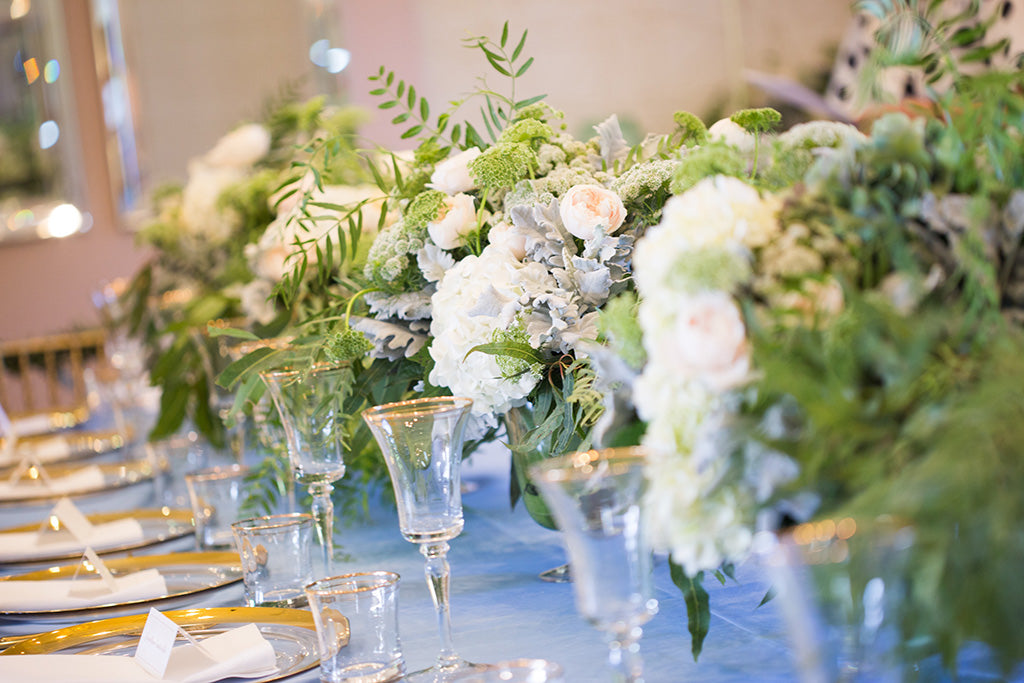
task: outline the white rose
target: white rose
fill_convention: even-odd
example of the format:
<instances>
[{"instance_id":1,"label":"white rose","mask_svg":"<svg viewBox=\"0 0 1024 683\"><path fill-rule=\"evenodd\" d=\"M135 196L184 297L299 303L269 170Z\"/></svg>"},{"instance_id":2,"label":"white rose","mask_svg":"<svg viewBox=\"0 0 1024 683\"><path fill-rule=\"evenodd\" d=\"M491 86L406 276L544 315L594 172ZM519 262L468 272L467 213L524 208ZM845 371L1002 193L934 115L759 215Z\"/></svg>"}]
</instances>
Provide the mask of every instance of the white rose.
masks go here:
<instances>
[{"instance_id":1,"label":"white rose","mask_svg":"<svg viewBox=\"0 0 1024 683\"><path fill-rule=\"evenodd\" d=\"M752 154L756 145L756 137L741 126L730 119L726 118L718 121L711 126L708 130L709 137L713 140L720 140L732 146L737 148L744 154Z\"/></svg>"},{"instance_id":2,"label":"white rose","mask_svg":"<svg viewBox=\"0 0 1024 683\"><path fill-rule=\"evenodd\" d=\"M465 244L465 237L476 228L476 212L473 197L462 193L444 198L444 205L435 221L429 223L427 227L430 238L439 247L450 250Z\"/></svg>"},{"instance_id":3,"label":"white rose","mask_svg":"<svg viewBox=\"0 0 1024 683\"><path fill-rule=\"evenodd\" d=\"M235 129L220 139L212 149L205 155L203 160L209 165L225 167L246 168L257 162L268 153L271 143L271 136L269 131L260 124L248 124Z\"/></svg>"},{"instance_id":4,"label":"white rose","mask_svg":"<svg viewBox=\"0 0 1024 683\"><path fill-rule=\"evenodd\" d=\"M574 186L565 193L560 203L560 215L565 228L576 237L587 241L593 238L598 227L603 227L606 235L612 234L624 223L626 210L620 197L614 192L597 185L584 184Z\"/></svg>"},{"instance_id":5,"label":"white rose","mask_svg":"<svg viewBox=\"0 0 1024 683\"><path fill-rule=\"evenodd\" d=\"M511 225L506 222L502 221L491 228L488 234L488 241L497 248L505 250L510 253L518 260L522 261L526 255L526 236L514 229Z\"/></svg>"},{"instance_id":6,"label":"white rose","mask_svg":"<svg viewBox=\"0 0 1024 683\"><path fill-rule=\"evenodd\" d=\"M683 375L697 378L713 391L724 391L734 387L746 379L749 369L749 352L744 324L739 310L731 296L721 291L705 291L692 296L680 297L673 330L662 338L659 351L665 359L672 358Z\"/></svg>"},{"instance_id":7,"label":"white rose","mask_svg":"<svg viewBox=\"0 0 1024 683\"><path fill-rule=\"evenodd\" d=\"M476 147L472 147L437 164L431 176L431 181L426 187L444 192L449 195L455 195L466 192L475 188L475 184L469 173L468 164L481 154L481 150Z\"/></svg>"}]
</instances>

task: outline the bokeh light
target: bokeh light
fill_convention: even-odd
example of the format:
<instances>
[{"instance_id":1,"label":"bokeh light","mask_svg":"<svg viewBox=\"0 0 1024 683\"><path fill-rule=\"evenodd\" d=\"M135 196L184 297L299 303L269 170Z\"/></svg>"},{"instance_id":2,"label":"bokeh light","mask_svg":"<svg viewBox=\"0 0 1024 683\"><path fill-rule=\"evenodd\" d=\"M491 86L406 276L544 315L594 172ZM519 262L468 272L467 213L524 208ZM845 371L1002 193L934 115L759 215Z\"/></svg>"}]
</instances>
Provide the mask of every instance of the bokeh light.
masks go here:
<instances>
[{"instance_id":1,"label":"bokeh light","mask_svg":"<svg viewBox=\"0 0 1024 683\"><path fill-rule=\"evenodd\" d=\"M35 220L34 213L28 209L22 209L13 214L8 217L7 226L9 230L13 232L34 224Z\"/></svg>"},{"instance_id":2,"label":"bokeh light","mask_svg":"<svg viewBox=\"0 0 1024 683\"><path fill-rule=\"evenodd\" d=\"M42 123L39 128L39 145L41 149L47 149L53 146L58 141L60 134L60 130L58 125L54 120L49 120Z\"/></svg>"},{"instance_id":3,"label":"bokeh light","mask_svg":"<svg viewBox=\"0 0 1024 683\"><path fill-rule=\"evenodd\" d=\"M60 74L60 63L55 59L50 59L45 65L43 73L45 82L51 84L57 81Z\"/></svg>"},{"instance_id":4,"label":"bokeh light","mask_svg":"<svg viewBox=\"0 0 1024 683\"><path fill-rule=\"evenodd\" d=\"M28 84L32 84L36 80L37 80L40 74L38 65L35 58L30 58L23 63L23 70Z\"/></svg>"},{"instance_id":5,"label":"bokeh light","mask_svg":"<svg viewBox=\"0 0 1024 683\"><path fill-rule=\"evenodd\" d=\"M31 0L12 0L10 7L10 16L12 20L17 20L27 15L31 7Z\"/></svg>"},{"instance_id":6,"label":"bokeh light","mask_svg":"<svg viewBox=\"0 0 1024 683\"><path fill-rule=\"evenodd\" d=\"M327 67L327 53L330 48L330 42L326 39L321 39L316 41L310 46L309 57L313 64L320 67Z\"/></svg>"},{"instance_id":7,"label":"bokeh light","mask_svg":"<svg viewBox=\"0 0 1024 683\"><path fill-rule=\"evenodd\" d=\"M327 59L326 70L330 73L339 73L347 67L351 60L351 53L347 50L343 48L332 48L327 51Z\"/></svg>"},{"instance_id":8,"label":"bokeh light","mask_svg":"<svg viewBox=\"0 0 1024 683\"><path fill-rule=\"evenodd\" d=\"M71 204L61 204L52 209L46 221L46 231L49 237L66 237L79 231L83 225L83 217L78 208Z\"/></svg>"}]
</instances>

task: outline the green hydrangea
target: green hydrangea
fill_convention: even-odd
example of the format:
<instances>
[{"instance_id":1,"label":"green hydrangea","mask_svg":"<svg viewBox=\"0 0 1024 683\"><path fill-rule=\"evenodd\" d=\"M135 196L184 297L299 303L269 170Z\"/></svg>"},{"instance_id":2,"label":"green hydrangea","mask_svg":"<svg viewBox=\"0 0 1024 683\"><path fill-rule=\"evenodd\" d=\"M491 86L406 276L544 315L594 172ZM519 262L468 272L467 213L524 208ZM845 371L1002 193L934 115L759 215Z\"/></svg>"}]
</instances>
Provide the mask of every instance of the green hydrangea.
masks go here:
<instances>
[{"instance_id":1,"label":"green hydrangea","mask_svg":"<svg viewBox=\"0 0 1024 683\"><path fill-rule=\"evenodd\" d=\"M678 111L673 114L673 119L681 135L681 143L695 146L705 145L709 139L708 129L701 119L689 112L685 111Z\"/></svg>"},{"instance_id":2,"label":"green hydrangea","mask_svg":"<svg viewBox=\"0 0 1024 683\"><path fill-rule=\"evenodd\" d=\"M772 130L781 120L781 113L774 109L769 107L759 108L745 109L738 111L731 116L729 119L752 134L756 134Z\"/></svg>"},{"instance_id":3,"label":"green hydrangea","mask_svg":"<svg viewBox=\"0 0 1024 683\"><path fill-rule=\"evenodd\" d=\"M675 260L669 284L673 289L690 293L708 289L712 290L733 291L739 283L747 281L751 273L751 267L748 261L738 253L716 247L704 247L686 251Z\"/></svg>"},{"instance_id":4,"label":"green hydrangea","mask_svg":"<svg viewBox=\"0 0 1024 683\"><path fill-rule=\"evenodd\" d=\"M412 199L403 213L405 230L417 234L422 237L426 234L426 226L436 219L444 204L446 194L441 191L430 189L422 192Z\"/></svg>"},{"instance_id":5,"label":"green hydrangea","mask_svg":"<svg viewBox=\"0 0 1024 683\"><path fill-rule=\"evenodd\" d=\"M547 124L532 118L515 121L503 131L499 139L499 143L522 143L536 147L539 143L546 142L551 139L553 132Z\"/></svg>"},{"instance_id":6,"label":"green hydrangea","mask_svg":"<svg viewBox=\"0 0 1024 683\"><path fill-rule=\"evenodd\" d=\"M670 181L679 162L675 160L655 159L633 166L613 181L610 189L617 193L625 204L640 201L656 193Z\"/></svg>"},{"instance_id":7,"label":"green hydrangea","mask_svg":"<svg viewBox=\"0 0 1024 683\"><path fill-rule=\"evenodd\" d=\"M536 191L541 194L546 193L556 196L561 196L576 184L601 184L588 167L574 166L560 166L552 171L546 176L537 180L533 184Z\"/></svg>"},{"instance_id":8,"label":"green hydrangea","mask_svg":"<svg viewBox=\"0 0 1024 683\"><path fill-rule=\"evenodd\" d=\"M324 349L326 355L331 362L336 363L350 362L365 357L373 348L373 344L363 333L344 325L340 330L333 333L326 342Z\"/></svg>"},{"instance_id":9,"label":"green hydrangea","mask_svg":"<svg viewBox=\"0 0 1024 683\"><path fill-rule=\"evenodd\" d=\"M483 152L469 164L469 169L476 183L483 188L494 189L510 188L519 181L528 177L536 170L538 163L537 155L529 145L515 142L503 142L494 145Z\"/></svg>"},{"instance_id":10,"label":"green hydrangea","mask_svg":"<svg viewBox=\"0 0 1024 683\"><path fill-rule=\"evenodd\" d=\"M599 313L598 325L601 334L609 343L613 351L633 369L639 370L646 363L646 356L643 344L643 332L638 322L637 313L638 302L636 294L632 292L626 292L609 300Z\"/></svg>"},{"instance_id":11,"label":"green hydrangea","mask_svg":"<svg viewBox=\"0 0 1024 683\"><path fill-rule=\"evenodd\" d=\"M557 126L560 130L565 128L564 117L564 113L551 107L544 102L538 102L523 108L516 112L516 121L531 119L548 123L550 127L554 125L555 120L561 123Z\"/></svg>"},{"instance_id":12,"label":"green hydrangea","mask_svg":"<svg viewBox=\"0 0 1024 683\"><path fill-rule=\"evenodd\" d=\"M395 294L422 289L427 284L418 267L415 256L424 246L426 229L409 230L404 221L401 220L389 228L379 233L370 248L363 274L377 287L388 294Z\"/></svg>"},{"instance_id":13,"label":"green hydrangea","mask_svg":"<svg viewBox=\"0 0 1024 683\"><path fill-rule=\"evenodd\" d=\"M715 175L725 175L743 178L747 177L747 163L739 151L730 145L720 141L715 141L691 150L683 156L670 183L670 188L673 194L681 194L704 178Z\"/></svg>"}]
</instances>

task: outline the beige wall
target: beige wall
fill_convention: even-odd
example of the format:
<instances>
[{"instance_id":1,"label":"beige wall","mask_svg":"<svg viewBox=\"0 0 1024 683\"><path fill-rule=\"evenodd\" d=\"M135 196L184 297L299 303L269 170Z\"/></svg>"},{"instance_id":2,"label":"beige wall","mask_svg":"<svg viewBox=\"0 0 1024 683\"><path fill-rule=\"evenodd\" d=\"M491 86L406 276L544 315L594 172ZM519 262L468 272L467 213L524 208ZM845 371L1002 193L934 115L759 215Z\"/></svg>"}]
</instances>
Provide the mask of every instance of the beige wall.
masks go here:
<instances>
[{"instance_id":1,"label":"beige wall","mask_svg":"<svg viewBox=\"0 0 1024 683\"><path fill-rule=\"evenodd\" d=\"M339 0L341 37L354 58L342 81L352 101L376 107L366 77L383 64L416 85L437 112L475 86L480 75L500 86L480 54L462 47L461 39L469 34L496 37L507 18L515 35L529 28L527 51L537 61L520 85L519 96L547 93L549 104L566 112L571 131L583 136L588 126L614 113L645 131L665 131L671 124L671 113L682 108L701 115L756 102L743 96L742 71L745 66L795 78L825 68L850 16L848 0L517 0L510 2L471 0ZM315 0L120 0L126 51L132 73L144 178L148 186L185 178L188 159L204 152L235 123L257 117L265 100L307 72L306 46L317 27L310 24L308 12ZM89 208L96 223L89 233L64 240L0 246L0 339L17 338L95 324L88 293L103 280L131 274L144 259L111 203L105 166L94 161L88 170ZM73 45L82 127L95 133L82 140L88 157L102 160L101 111L95 80L83 77L91 46ZM378 114L365 132L370 140L395 147L405 146L385 117ZM71 20L88 21L88 0L66 0Z\"/></svg>"}]
</instances>

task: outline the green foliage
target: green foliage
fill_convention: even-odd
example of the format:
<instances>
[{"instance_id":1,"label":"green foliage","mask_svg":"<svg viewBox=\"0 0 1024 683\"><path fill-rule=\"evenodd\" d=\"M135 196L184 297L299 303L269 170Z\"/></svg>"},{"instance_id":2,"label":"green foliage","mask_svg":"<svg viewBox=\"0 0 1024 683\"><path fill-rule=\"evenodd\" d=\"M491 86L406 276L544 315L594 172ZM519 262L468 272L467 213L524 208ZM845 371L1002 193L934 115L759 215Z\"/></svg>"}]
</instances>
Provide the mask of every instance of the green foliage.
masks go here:
<instances>
[{"instance_id":1,"label":"green foliage","mask_svg":"<svg viewBox=\"0 0 1024 683\"><path fill-rule=\"evenodd\" d=\"M518 181L531 177L538 164L537 156L534 150L527 144L515 142L502 142L489 147L468 165L473 178L482 188L499 189L514 186Z\"/></svg>"},{"instance_id":2,"label":"green foliage","mask_svg":"<svg viewBox=\"0 0 1024 683\"><path fill-rule=\"evenodd\" d=\"M679 134L681 138L681 144L692 146L699 146L707 143L709 139L708 129L701 119L689 112L685 111L678 111L673 114L673 120L676 125Z\"/></svg>"},{"instance_id":3,"label":"green foliage","mask_svg":"<svg viewBox=\"0 0 1024 683\"><path fill-rule=\"evenodd\" d=\"M704 641L708 633L710 624L710 598L703 584L704 572L699 572L694 576L688 576L681 566L670 561L670 575L675 585L680 589L685 601L688 623L688 631L691 637L691 652L696 662L701 652Z\"/></svg>"},{"instance_id":4,"label":"green foliage","mask_svg":"<svg viewBox=\"0 0 1024 683\"><path fill-rule=\"evenodd\" d=\"M515 120L519 112L544 99L544 95L517 100L516 81L528 71L534 58L522 58L528 32L523 32L514 47L509 40L509 27L507 21L503 27L501 38L497 43L484 36L466 38L463 42L466 47L480 50L492 68L508 81L508 93L499 93L483 85L466 98L453 102L451 108L432 121L430 106L426 99L418 95L415 87L398 78L395 73L381 66L377 73L368 78L376 86L370 91L371 95L385 98L377 107L383 110L394 110L398 112L391 120L392 124L407 126L401 134L401 139L416 139L420 145L427 143L433 151L445 150L436 158L444 158L452 148L486 147L486 143L481 135L469 121L453 122L454 114L470 99L479 98L485 100L479 109L483 126L492 142L496 140L509 123Z\"/></svg>"},{"instance_id":5,"label":"green foliage","mask_svg":"<svg viewBox=\"0 0 1024 683\"><path fill-rule=\"evenodd\" d=\"M600 332L617 356L625 361L632 369L640 370L646 361L646 354L643 347L642 330L637 319L638 298L634 292L624 292L608 301L600 312L599 323Z\"/></svg>"},{"instance_id":6,"label":"green foliage","mask_svg":"<svg viewBox=\"0 0 1024 683\"><path fill-rule=\"evenodd\" d=\"M705 178L716 175L724 175L742 178L747 178L747 163L738 150L722 141L716 140L688 151L682 158L670 184L670 189L673 194L681 194Z\"/></svg>"}]
</instances>

